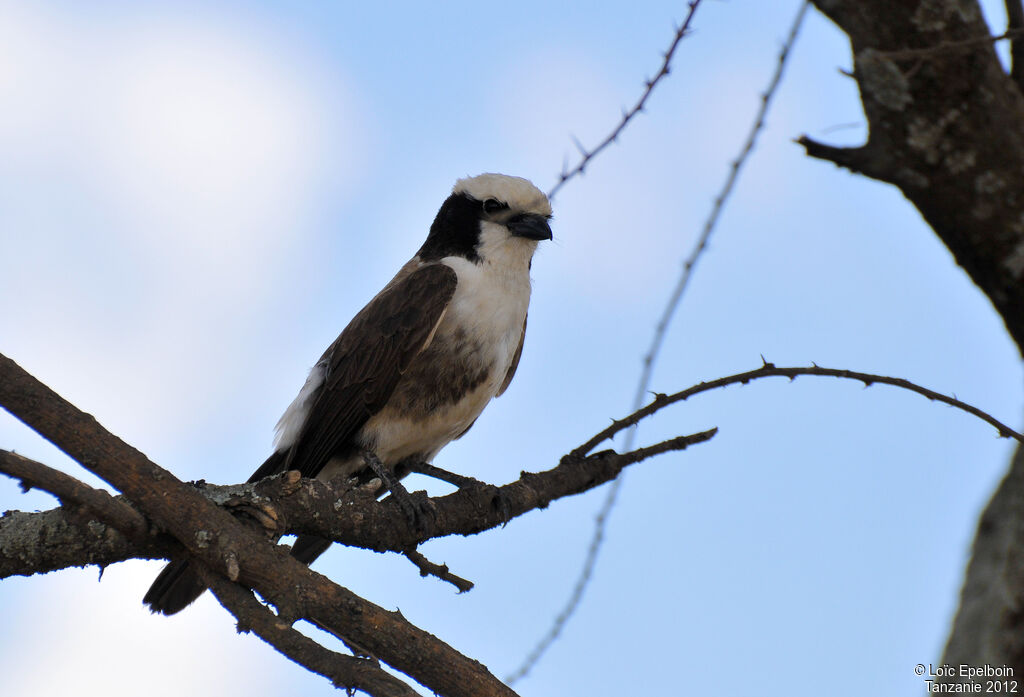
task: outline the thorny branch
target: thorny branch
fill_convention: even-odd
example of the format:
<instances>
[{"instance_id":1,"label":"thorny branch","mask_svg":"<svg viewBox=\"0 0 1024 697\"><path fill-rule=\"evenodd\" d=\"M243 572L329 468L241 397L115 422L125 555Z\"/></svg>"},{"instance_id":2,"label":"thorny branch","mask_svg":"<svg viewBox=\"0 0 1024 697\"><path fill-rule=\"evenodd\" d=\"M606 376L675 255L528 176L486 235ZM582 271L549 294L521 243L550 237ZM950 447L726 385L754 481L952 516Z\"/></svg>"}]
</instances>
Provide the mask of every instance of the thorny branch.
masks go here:
<instances>
[{"instance_id":1,"label":"thorny branch","mask_svg":"<svg viewBox=\"0 0 1024 697\"><path fill-rule=\"evenodd\" d=\"M632 408L639 409L648 393L653 368L673 317L689 284L694 268L705 251L726 202L730 196L744 164L751 154L760 132L763 128L768 109L779 87L785 68L810 4L810 0L802 0L779 54L775 70L767 88L763 94L754 122L738 155L732 162L725 182L715 199L697 242L682 264L682 271L655 329L650 346L644 357ZM570 596L547 632L534 647L516 670L505 678L507 684L513 684L526 675L539 660L558 636L580 603L593 572L604 537L604 529L622 486L621 476L612 483L595 518L594 529L585 559ZM629 432L625 446L627 450L631 448L634 431Z\"/></svg>"},{"instance_id":2,"label":"thorny branch","mask_svg":"<svg viewBox=\"0 0 1024 697\"><path fill-rule=\"evenodd\" d=\"M698 384L671 395L658 394L652 402L623 419L614 421L610 426L572 452L572 456L583 456L605 440L613 438L617 434L671 404L686 400L694 395L735 384L743 384L766 377L788 377L791 381L800 376L825 376L862 382L866 388L876 383L890 385L916 393L932 401L938 401L971 414L995 427L1000 437L1012 438L1024 444L1024 434L1019 433L987 413L958 399L918 385L905 379L841 369L826 368L815 365L808 367L778 367L766 361L760 368Z\"/></svg>"},{"instance_id":3,"label":"thorny branch","mask_svg":"<svg viewBox=\"0 0 1024 697\"><path fill-rule=\"evenodd\" d=\"M645 90L632 108L623 112L621 120L608 136L595 148L588 151L576 140L576 144L581 154L581 161L570 170L563 168L558 181L549 191L547 195L549 199L553 199L556 193L573 177L583 174L586 167L593 158L615 141L633 118L644 110L645 105L654 88L670 71L670 65L676 49L688 31L701 0L690 0L688 13L682 24L677 28L672 41L665 53L662 64L655 76L645 81Z\"/></svg>"}]
</instances>

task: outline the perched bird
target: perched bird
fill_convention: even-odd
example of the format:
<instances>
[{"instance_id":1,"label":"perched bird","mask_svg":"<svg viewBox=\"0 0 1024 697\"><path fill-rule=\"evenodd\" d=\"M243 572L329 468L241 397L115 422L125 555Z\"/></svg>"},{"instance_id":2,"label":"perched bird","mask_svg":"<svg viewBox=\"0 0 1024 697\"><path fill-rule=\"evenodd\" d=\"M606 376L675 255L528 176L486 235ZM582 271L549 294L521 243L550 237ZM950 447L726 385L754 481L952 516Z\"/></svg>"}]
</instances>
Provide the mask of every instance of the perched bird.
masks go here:
<instances>
[{"instance_id":1,"label":"perched bird","mask_svg":"<svg viewBox=\"0 0 1024 697\"><path fill-rule=\"evenodd\" d=\"M248 481L291 470L324 480L361 475L372 458L399 479L416 463L430 462L445 445L467 432L490 400L506 391L521 357L531 290L530 265L538 242L552 238L548 197L526 179L497 174L484 174L459 180L440 209L421 248L350 322L311 370L307 380L276 426L275 450ZM194 601L206 589L187 560L174 560L165 567L143 599L152 611L172 615ZM291 554L308 565L329 547L330 540L300 534Z\"/></svg>"}]
</instances>

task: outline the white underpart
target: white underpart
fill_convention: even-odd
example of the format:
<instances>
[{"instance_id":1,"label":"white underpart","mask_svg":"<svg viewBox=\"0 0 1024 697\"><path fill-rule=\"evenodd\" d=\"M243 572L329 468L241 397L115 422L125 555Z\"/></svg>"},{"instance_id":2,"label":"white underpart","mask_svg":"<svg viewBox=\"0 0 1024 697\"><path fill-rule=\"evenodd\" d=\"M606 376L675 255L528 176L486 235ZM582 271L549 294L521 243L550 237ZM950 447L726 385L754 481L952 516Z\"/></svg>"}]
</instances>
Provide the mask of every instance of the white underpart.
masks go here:
<instances>
[{"instance_id":1,"label":"white underpart","mask_svg":"<svg viewBox=\"0 0 1024 697\"><path fill-rule=\"evenodd\" d=\"M428 418L411 419L401 417L385 408L367 422L363 432L376 442L377 455L386 463L393 463L414 455L422 455L428 460L473 423L501 387L520 341L530 298L529 262L537 245L536 241L510 236L505 226L483 222L478 250L483 262L475 263L460 257L446 257L440 261L457 272L458 283L453 297L437 333L439 341L460 327L467 340L484 348L479 361L491 367L488 379L456 403L433 411Z\"/></svg>"},{"instance_id":2,"label":"white underpart","mask_svg":"<svg viewBox=\"0 0 1024 697\"><path fill-rule=\"evenodd\" d=\"M306 381L296 397L287 408L275 426L275 432L274 445L275 451L283 451L290 447L297 441L312 405L312 397L323 382L326 365L321 361L311 369Z\"/></svg>"}]
</instances>

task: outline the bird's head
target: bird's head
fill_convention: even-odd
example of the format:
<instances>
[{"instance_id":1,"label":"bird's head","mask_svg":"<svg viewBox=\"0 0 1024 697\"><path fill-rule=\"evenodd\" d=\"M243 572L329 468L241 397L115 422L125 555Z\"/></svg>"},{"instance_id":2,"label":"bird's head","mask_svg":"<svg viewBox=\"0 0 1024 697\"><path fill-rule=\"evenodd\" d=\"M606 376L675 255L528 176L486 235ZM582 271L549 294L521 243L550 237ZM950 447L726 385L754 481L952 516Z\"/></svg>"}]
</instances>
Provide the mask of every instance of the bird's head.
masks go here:
<instances>
[{"instance_id":1,"label":"bird's head","mask_svg":"<svg viewBox=\"0 0 1024 697\"><path fill-rule=\"evenodd\" d=\"M427 239L419 253L421 260L433 260L451 256L458 256L474 262L496 261L498 257L522 257L528 265L538 241L552 239L550 226L551 208L546 195L526 179L499 174L488 173L458 180L451 194L441 207L432 225Z\"/></svg>"}]
</instances>

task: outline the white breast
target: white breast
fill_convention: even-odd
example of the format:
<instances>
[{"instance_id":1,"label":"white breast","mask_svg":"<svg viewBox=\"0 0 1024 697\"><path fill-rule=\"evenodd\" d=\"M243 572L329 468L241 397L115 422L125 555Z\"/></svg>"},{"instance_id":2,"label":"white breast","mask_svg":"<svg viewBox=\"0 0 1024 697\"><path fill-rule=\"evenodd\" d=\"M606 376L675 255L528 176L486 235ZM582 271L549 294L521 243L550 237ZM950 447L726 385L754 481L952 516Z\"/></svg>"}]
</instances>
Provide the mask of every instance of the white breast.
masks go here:
<instances>
[{"instance_id":1,"label":"white breast","mask_svg":"<svg viewBox=\"0 0 1024 697\"><path fill-rule=\"evenodd\" d=\"M534 241L510 238L504 228L498 228L507 243L497 250L481 245L483 261L476 263L460 257L446 257L440 261L453 269L458 277L457 287L434 340L440 344L462 341L481 347L477 359L489 368L487 379L456 402L418 415L398 414L394 408L386 408L370 419L363 431L376 442L378 456L388 464L415 455L425 456L428 461L443 447L470 427L500 388L510 367L521 338L530 297L529 261L536 245Z\"/></svg>"}]
</instances>

